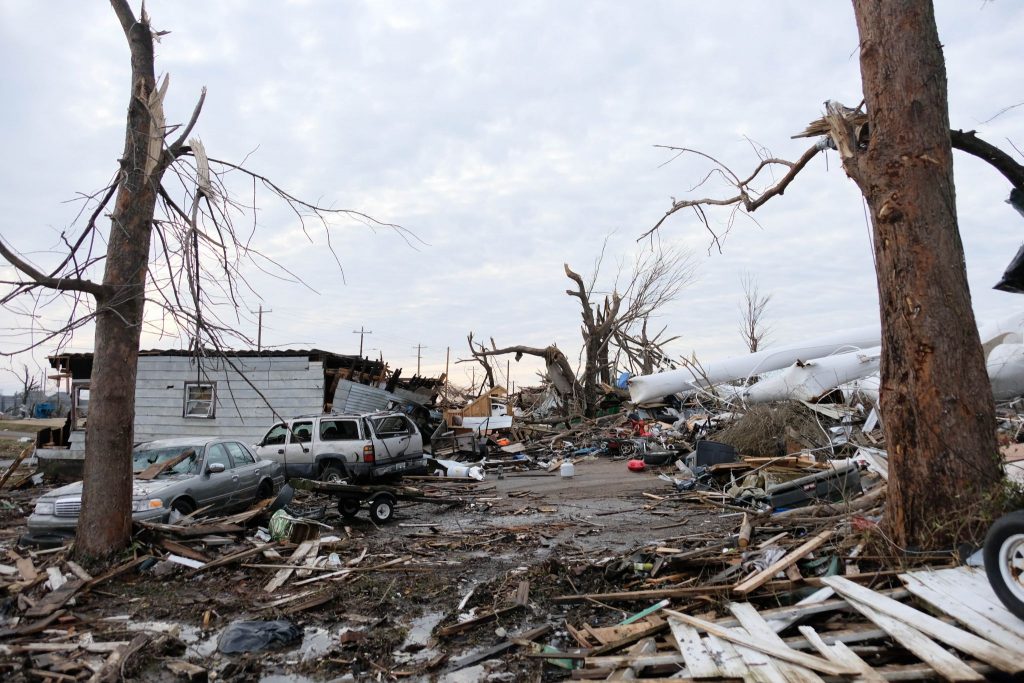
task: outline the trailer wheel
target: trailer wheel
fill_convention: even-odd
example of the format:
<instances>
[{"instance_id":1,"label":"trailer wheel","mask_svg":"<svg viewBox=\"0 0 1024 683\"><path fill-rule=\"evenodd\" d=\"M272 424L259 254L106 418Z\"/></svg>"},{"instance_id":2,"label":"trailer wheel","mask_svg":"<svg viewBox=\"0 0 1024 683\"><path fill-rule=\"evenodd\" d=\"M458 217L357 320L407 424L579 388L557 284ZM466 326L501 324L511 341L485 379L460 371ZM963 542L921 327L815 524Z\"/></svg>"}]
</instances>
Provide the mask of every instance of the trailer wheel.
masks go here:
<instances>
[{"instance_id":1,"label":"trailer wheel","mask_svg":"<svg viewBox=\"0 0 1024 683\"><path fill-rule=\"evenodd\" d=\"M349 518L354 517L358 514L360 507L359 501L354 498L341 497L338 502L338 511L344 516Z\"/></svg>"},{"instance_id":2,"label":"trailer wheel","mask_svg":"<svg viewBox=\"0 0 1024 683\"><path fill-rule=\"evenodd\" d=\"M389 494L379 494L373 498L370 504L370 514L372 519L377 523L385 523L391 520L394 514L396 499Z\"/></svg>"}]
</instances>

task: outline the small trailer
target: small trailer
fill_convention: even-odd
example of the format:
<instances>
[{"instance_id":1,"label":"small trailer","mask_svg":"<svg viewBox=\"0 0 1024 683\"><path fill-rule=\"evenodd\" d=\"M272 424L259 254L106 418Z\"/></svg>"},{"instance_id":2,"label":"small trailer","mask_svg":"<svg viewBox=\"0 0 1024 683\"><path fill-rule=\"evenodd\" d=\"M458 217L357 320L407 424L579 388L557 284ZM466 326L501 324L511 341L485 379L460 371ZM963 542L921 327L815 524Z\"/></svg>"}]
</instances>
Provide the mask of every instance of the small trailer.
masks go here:
<instances>
[{"instance_id":1,"label":"small trailer","mask_svg":"<svg viewBox=\"0 0 1024 683\"><path fill-rule=\"evenodd\" d=\"M419 489L403 486L371 485L358 485L336 482L329 482L305 479L291 479L290 484L297 489L312 491L336 497L338 501L338 510L344 517L355 517L365 504L374 522L383 523L390 521L393 517L399 501L428 502L428 503L454 505L462 504L463 500L456 498L441 498L424 495Z\"/></svg>"}]
</instances>

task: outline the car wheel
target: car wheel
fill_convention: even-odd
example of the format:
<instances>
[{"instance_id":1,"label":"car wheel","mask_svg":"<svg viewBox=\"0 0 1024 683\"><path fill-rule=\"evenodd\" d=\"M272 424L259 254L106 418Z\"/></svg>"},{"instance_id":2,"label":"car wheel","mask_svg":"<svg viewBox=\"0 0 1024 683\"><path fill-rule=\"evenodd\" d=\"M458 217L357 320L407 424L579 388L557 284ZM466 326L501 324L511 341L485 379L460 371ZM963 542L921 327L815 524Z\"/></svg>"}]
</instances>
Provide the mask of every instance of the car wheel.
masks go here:
<instances>
[{"instance_id":1,"label":"car wheel","mask_svg":"<svg viewBox=\"0 0 1024 683\"><path fill-rule=\"evenodd\" d=\"M378 523L384 523L390 521L394 514L395 504L395 499L389 495L379 495L372 500L370 506L370 514L372 519Z\"/></svg>"},{"instance_id":2,"label":"car wheel","mask_svg":"<svg viewBox=\"0 0 1024 683\"><path fill-rule=\"evenodd\" d=\"M273 498L274 494L273 485L270 481L264 480L259 486L257 490L256 501L262 501L268 499Z\"/></svg>"},{"instance_id":3,"label":"car wheel","mask_svg":"<svg viewBox=\"0 0 1024 683\"><path fill-rule=\"evenodd\" d=\"M338 509L341 514L346 517L355 517L358 513L360 509L360 505L358 500L354 498L340 498L338 502Z\"/></svg>"},{"instance_id":4,"label":"car wheel","mask_svg":"<svg viewBox=\"0 0 1024 683\"><path fill-rule=\"evenodd\" d=\"M32 532L30 531L19 538L19 545L23 547L34 547L40 549L51 549L60 547L68 543L75 538L72 532L63 533L59 532Z\"/></svg>"},{"instance_id":5,"label":"car wheel","mask_svg":"<svg viewBox=\"0 0 1024 683\"><path fill-rule=\"evenodd\" d=\"M335 465L328 465L321 471L320 480L329 483L343 483L346 479L346 474L342 467Z\"/></svg>"},{"instance_id":6,"label":"car wheel","mask_svg":"<svg viewBox=\"0 0 1024 683\"><path fill-rule=\"evenodd\" d=\"M171 510L177 512L181 515L188 515L195 511L196 507L189 499L177 499L171 506Z\"/></svg>"},{"instance_id":7,"label":"car wheel","mask_svg":"<svg viewBox=\"0 0 1024 683\"><path fill-rule=\"evenodd\" d=\"M1005 515L994 523L988 532L983 549L984 564L987 576L993 590L1007 609L1019 618L1024 619L1024 510Z\"/></svg>"}]
</instances>

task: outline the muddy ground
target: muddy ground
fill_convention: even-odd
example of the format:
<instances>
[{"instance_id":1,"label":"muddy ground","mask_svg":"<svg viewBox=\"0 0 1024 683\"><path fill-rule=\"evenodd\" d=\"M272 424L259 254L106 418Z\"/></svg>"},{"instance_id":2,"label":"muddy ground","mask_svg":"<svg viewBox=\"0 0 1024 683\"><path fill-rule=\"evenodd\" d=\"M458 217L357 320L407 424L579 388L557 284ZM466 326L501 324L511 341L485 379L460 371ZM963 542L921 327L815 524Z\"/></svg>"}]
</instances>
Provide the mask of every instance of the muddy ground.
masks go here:
<instances>
[{"instance_id":1,"label":"muddy ground","mask_svg":"<svg viewBox=\"0 0 1024 683\"><path fill-rule=\"evenodd\" d=\"M342 563L366 554L357 566L366 569L340 582L323 581L296 588L297 576L270 595L262 589L277 570L234 565L189 576L189 569L173 566L128 573L80 597L63 623L64 637L91 630L95 641L128 640L142 630L154 636L123 668L127 680L177 680L167 662L185 660L208 670L210 679L258 681L403 680L478 681L560 680L570 673L516 649L480 664L454 671L455 661L532 627L551 625L544 643L571 647L564 624L611 625L654 602L605 604L595 601L568 604L552 602L556 595L658 587L634 572L631 553L646 546L719 539L737 524L730 514L654 498L673 492L654 472L628 472L624 461L602 458L578 463L572 479L535 472L492 475L472 488L468 504L460 507L422 503L400 504L394 521L378 528L363 511L356 519L341 518L334 510L334 500L301 492L295 506L313 512L324 507L338 540L319 554L334 551ZM287 619L303 630L301 643L267 652L229 656L217 652L217 641L225 626L237 620L269 620ZM1 549L13 546L35 494L21 493L0 508ZM462 620L513 605L512 596L522 581L530 581L529 604L458 634L439 638L438 630ZM323 604L292 612L293 603L271 607L276 599L309 589L329 591ZM29 671L39 663L23 655L0 663L3 680L38 680ZM376 570L372 568L407 557L403 564Z\"/></svg>"}]
</instances>

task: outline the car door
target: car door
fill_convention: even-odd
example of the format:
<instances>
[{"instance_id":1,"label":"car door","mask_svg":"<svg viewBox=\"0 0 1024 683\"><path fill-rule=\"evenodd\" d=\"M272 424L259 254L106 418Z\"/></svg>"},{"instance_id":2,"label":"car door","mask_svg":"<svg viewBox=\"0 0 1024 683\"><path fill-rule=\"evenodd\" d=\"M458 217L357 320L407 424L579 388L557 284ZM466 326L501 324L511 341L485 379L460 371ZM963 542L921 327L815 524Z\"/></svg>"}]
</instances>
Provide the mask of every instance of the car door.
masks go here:
<instances>
[{"instance_id":1,"label":"car door","mask_svg":"<svg viewBox=\"0 0 1024 683\"><path fill-rule=\"evenodd\" d=\"M278 456L279 461L284 462L289 471L299 471L308 470L313 458L310 450L313 430L313 420L296 420L291 425L284 448L283 456ZM301 465L301 468L293 468L292 465Z\"/></svg>"},{"instance_id":2,"label":"car door","mask_svg":"<svg viewBox=\"0 0 1024 683\"><path fill-rule=\"evenodd\" d=\"M260 476L260 468L252 454L241 444L234 442L223 442L230 456L233 466L232 472L237 476L237 485L228 502L230 507L245 507L253 503L255 499Z\"/></svg>"},{"instance_id":3,"label":"car door","mask_svg":"<svg viewBox=\"0 0 1024 683\"><path fill-rule=\"evenodd\" d=\"M410 450L413 435L411 423L401 414L370 418L371 425L375 436L375 457L377 462L389 462L404 457Z\"/></svg>"},{"instance_id":4,"label":"car door","mask_svg":"<svg viewBox=\"0 0 1024 683\"><path fill-rule=\"evenodd\" d=\"M229 505L232 495L238 484L238 476L234 471L230 456L224 444L219 442L207 445L202 472L197 480L196 493L198 507L203 507L209 505L214 509L223 509ZM210 465L219 464L224 465L224 472L210 472Z\"/></svg>"}]
</instances>

